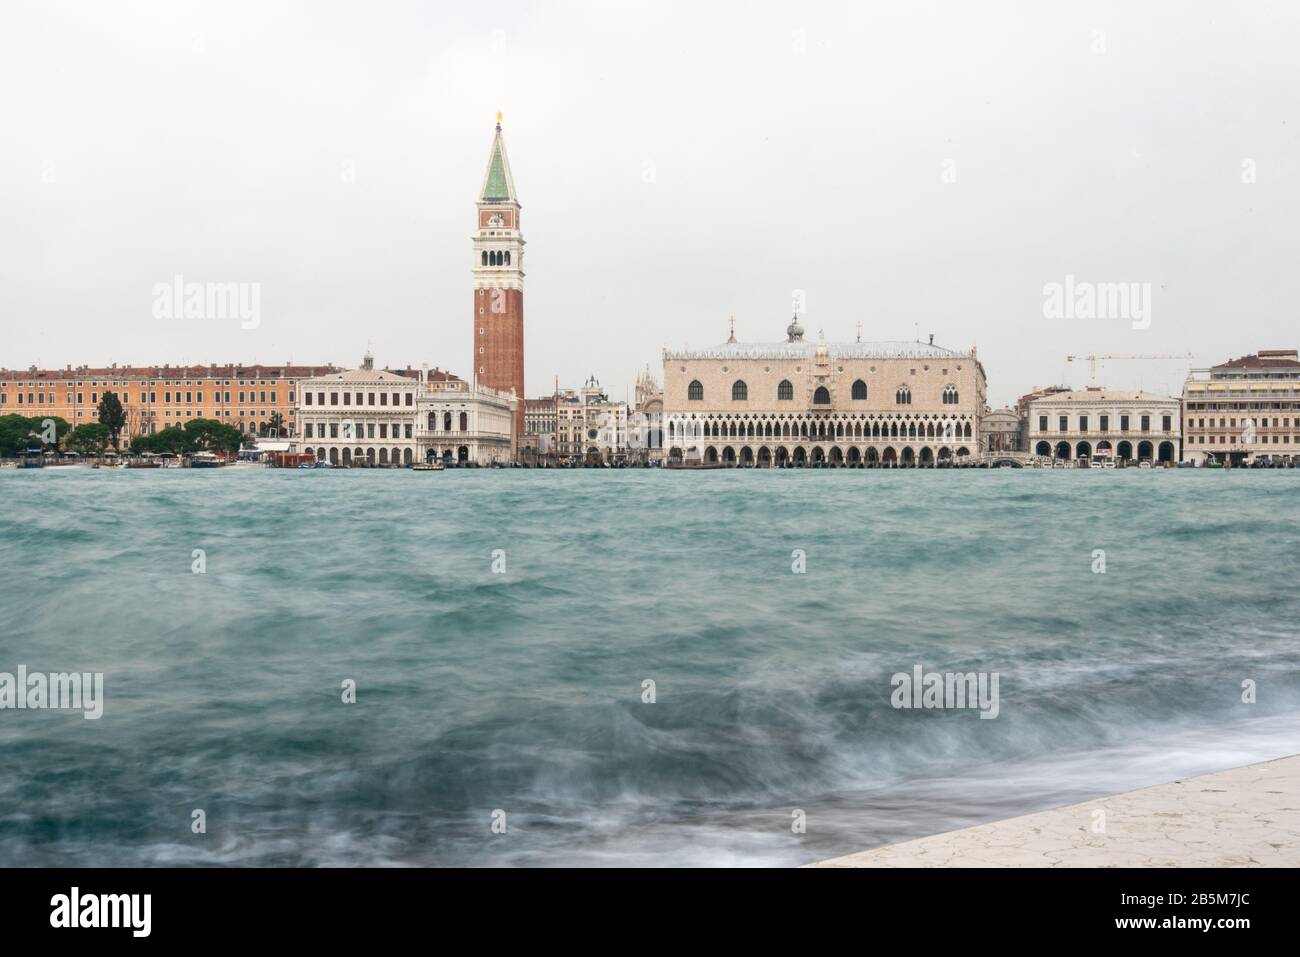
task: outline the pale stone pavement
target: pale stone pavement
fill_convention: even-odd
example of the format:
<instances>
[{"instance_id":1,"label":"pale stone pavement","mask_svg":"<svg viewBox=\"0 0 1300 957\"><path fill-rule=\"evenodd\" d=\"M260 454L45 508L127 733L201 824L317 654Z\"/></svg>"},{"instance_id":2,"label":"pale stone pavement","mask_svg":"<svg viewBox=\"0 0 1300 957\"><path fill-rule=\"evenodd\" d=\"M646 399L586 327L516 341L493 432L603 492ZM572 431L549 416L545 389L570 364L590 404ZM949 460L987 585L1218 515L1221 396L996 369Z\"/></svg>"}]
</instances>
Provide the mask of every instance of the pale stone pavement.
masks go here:
<instances>
[{"instance_id":1,"label":"pale stone pavement","mask_svg":"<svg viewBox=\"0 0 1300 957\"><path fill-rule=\"evenodd\" d=\"M1300 866L1300 755L1186 779L1073 805L860 852L810 865L818 867L1169 867ZM1104 812L1104 833L1095 833L1098 809Z\"/></svg>"}]
</instances>

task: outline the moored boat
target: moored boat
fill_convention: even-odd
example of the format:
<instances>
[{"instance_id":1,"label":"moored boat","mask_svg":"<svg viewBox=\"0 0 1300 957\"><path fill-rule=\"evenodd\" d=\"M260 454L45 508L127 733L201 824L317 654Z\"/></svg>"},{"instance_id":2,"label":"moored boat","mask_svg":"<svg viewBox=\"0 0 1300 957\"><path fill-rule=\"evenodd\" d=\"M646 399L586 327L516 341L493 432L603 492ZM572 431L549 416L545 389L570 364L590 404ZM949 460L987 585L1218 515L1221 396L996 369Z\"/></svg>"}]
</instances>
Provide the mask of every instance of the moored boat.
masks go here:
<instances>
[{"instance_id":1,"label":"moored boat","mask_svg":"<svg viewBox=\"0 0 1300 957\"><path fill-rule=\"evenodd\" d=\"M194 453L191 457L190 464L191 468L202 469L217 468L225 465L224 460L214 453L209 451L202 451Z\"/></svg>"}]
</instances>

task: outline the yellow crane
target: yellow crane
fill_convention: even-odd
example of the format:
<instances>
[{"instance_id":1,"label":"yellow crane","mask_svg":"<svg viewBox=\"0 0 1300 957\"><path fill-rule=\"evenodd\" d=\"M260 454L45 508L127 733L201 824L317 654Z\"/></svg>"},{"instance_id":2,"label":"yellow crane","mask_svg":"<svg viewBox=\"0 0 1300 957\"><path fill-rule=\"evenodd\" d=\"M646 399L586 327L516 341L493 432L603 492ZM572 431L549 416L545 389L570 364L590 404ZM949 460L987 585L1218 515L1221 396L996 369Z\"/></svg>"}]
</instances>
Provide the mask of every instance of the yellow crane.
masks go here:
<instances>
[{"instance_id":1,"label":"yellow crane","mask_svg":"<svg viewBox=\"0 0 1300 957\"><path fill-rule=\"evenodd\" d=\"M1100 355L1091 353L1084 355L1071 355L1066 357L1066 362L1072 362L1076 360L1087 360L1090 364L1090 382L1095 382L1098 360L1184 360L1196 358L1193 354L1114 354Z\"/></svg>"}]
</instances>

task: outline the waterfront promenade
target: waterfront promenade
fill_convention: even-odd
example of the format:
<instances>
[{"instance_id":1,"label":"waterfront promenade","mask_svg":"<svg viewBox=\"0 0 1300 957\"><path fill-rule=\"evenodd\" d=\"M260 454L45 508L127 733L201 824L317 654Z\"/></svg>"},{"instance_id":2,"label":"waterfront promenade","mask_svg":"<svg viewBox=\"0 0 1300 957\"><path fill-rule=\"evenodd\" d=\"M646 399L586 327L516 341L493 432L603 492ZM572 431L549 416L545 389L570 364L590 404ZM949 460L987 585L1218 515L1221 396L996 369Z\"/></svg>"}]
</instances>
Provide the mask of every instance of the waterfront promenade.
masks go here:
<instances>
[{"instance_id":1,"label":"waterfront promenade","mask_svg":"<svg viewBox=\"0 0 1300 957\"><path fill-rule=\"evenodd\" d=\"M820 862L819 867L1300 867L1300 755L1186 779L1077 804L864 851Z\"/></svg>"}]
</instances>

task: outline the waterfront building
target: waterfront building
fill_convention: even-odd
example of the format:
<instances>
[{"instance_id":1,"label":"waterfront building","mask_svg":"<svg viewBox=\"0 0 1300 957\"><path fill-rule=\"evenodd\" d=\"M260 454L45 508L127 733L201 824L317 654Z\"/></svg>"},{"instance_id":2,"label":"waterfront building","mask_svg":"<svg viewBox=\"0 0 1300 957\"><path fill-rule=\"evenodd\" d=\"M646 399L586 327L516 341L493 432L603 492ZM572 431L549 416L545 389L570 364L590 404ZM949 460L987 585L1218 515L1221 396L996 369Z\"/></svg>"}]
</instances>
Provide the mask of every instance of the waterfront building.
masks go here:
<instances>
[{"instance_id":1,"label":"waterfront building","mask_svg":"<svg viewBox=\"0 0 1300 957\"><path fill-rule=\"evenodd\" d=\"M302 402L298 410L303 429L300 447L315 454L317 459L341 466L401 467L437 459L449 463L484 466L514 461L516 404L515 397L482 387L473 387L457 377L441 371L375 369L369 353L359 368L305 380L301 385Z\"/></svg>"},{"instance_id":2,"label":"waterfront building","mask_svg":"<svg viewBox=\"0 0 1300 957\"><path fill-rule=\"evenodd\" d=\"M338 370L332 365L307 366L287 364L281 365L224 365L71 367L56 369L0 370L0 415L15 413L29 417L61 417L73 427L98 421L97 407L105 392L117 394L128 420L119 441L125 447L133 436L150 434L200 418L221 421L251 436L266 436L277 430L281 436L296 437L300 432L297 417L299 382Z\"/></svg>"},{"instance_id":3,"label":"waterfront building","mask_svg":"<svg viewBox=\"0 0 1300 957\"><path fill-rule=\"evenodd\" d=\"M521 454L538 459L554 454L556 445L557 416L556 418L557 394L525 400L525 431L521 444Z\"/></svg>"},{"instance_id":4,"label":"waterfront building","mask_svg":"<svg viewBox=\"0 0 1300 957\"><path fill-rule=\"evenodd\" d=\"M1052 393L1029 400L1027 407L1029 451L1041 457L1062 460L1086 458L1110 458L1120 462L1176 463L1179 459L1181 428L1180 401L1176 398L1139 392L1090 387L1086 389Z\"/></svg>"},{"instance_id":5,"label":"waterfront building","mask_svg":"<svg viewBox=\"0 0 1300 957\"><path fill-rule=\"evenodd\" d=\"M637 378L635 393L635 407L629 418L628 435L629 459L640 464L662 463L665 455L663 421L663 389L648 367Z\"/></svg>"},{"instance_id":6,"label":"waterfront building","mask_svg":"<svg viewBox=\"0 0 1300 957\"><path fill-rule=\"evenodd\" d=\"M523 263L525 242L521 233L519 204L502 136L501 118L499 114L482 186L478 197L476 232L473 238L473 383L499 393L513 393L518 397L516 434L522 436L526 431L524 391Z\"/></svg>"},{"instance_id":7,"label":"waterfront building","mask_svg":"<svg viewBox=\"0 0 1300 957\"><path fill-rule=\"evenodd\" d=\"M981 430L984 437L983 449L985 453L1016 452L1023 451L1022 438L1022 419L1015 409L1005 407L1000 409L986 412L983 417Z\"/></svg>"},{"instance_id":8,"label":"waterfront building","mask_svg":"<svg viewBox=\"0 0 1300 957\"><path fill-rule=\"evenodd\" d=\"M368 353L360 368L315 377L302 382L299 418L302 425L301 443L304 451L314 451L318 460L338 465L401 466L416 462L416 398L421 384L418 378L373 367L373 359Z\"/></svg>"},{"instance_id":9,"label":"waterfront building","mask_svg":"<svg viewBox=\"0 0 1300 957\"><path fill-rule=\"evenodd\" d=\"M1202 370L1192 370L1183 390L1184 460L1203 462L1212 459L1237 465L1258 460L1292 463L1300 459L1300 361L1295 350L1264 350Z\"/></svg>"},{"instance_id":10,"label":"waterfront building","mask_svg":"<svg viewBox=\"0 0 1300 957\"><path fill-rule=\"evenodd\" d=\"M416 459L429 462L439 459L446 464L489 466L514 463L517 457L519 408L521 404L513 392L507 393L481 386L472 386L460 380L441 382L422 382L417 398L416 431Z\"/></svg>"},{"instance_id":11,"label":"waterfront building","mask_svg":"<svg viewBox=\"0 0 1300 957\"><path fill-rule=\"evenodd\" d=\"M626 403L611 400L597 379L592 375L579 391L568 390L558 394L556 409L557 434L556 450L559 457L593 463L603 462L616 463L627 460L628 407Z\"/></svg>"},{"instance_id":12,"label":"waterfront building","mask_svg":"<svg viewBox=\"0 0 1300 957\"><path fill-rule=\"evenodd\" d=\"M1021 450L1031 451L1032 447L1029 441L1029 404L1034 400L1049 395L1072 391L1066 385L1053 385L1045 387L1035 386L1030 392L1020 396L1015 405L1015 410L1020 422L1020 431L1019 446Z\"/></svg>"},{"instance_id":13,"label":"waterfront building","mask_svg":"<svg viewBox=\"0 0 1300 957\"><path fill-rule=\"evenodd\" d=\"M932 466L969 460L981 447L981 420L986 404L986 376L974 349L954 350L924 342L809 342L797 317L788 325L784 342L737 342L734 334L723 344L699 350L664 350L664 439L669 464L694 462L766 466L864 465L890 467Z\"/></svg>"}]
</instances>

